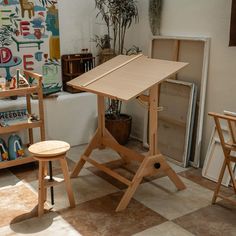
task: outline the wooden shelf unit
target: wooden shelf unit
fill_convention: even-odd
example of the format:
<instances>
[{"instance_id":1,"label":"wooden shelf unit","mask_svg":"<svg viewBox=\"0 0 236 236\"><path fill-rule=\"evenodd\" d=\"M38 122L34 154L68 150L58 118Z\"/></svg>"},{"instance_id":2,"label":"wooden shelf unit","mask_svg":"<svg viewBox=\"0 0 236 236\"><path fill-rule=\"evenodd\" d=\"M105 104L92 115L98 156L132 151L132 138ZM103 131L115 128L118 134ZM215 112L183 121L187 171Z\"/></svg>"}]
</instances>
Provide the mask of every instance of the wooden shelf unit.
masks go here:
<instances>
[{"instance_id":1,"label":"wooden shelf unit","mask_svg":"<svg viewBox=\"0 0 236 236\"><path fill-rule=\"evenodd\" d=\"M61 57L62 65L62 74L63 86L63 90L72 93L84 92L76 90L67 84L67 82L79 76L95 67L95 59L91 53L79 53L77 54L70 54L64 55Z\"/></svg>"},{"instance_id":2,"label":"wooden shelf unit","mask_svg":"<svg viewBox=\"0 0 236 236\"><path fill-rule=\"evenodd\" d=\"M31 104L31 99L30 97L32 93L36 94L38 95L39 121L30 121L22 123L12 125L4 127L0 127L0 136L4 134L15 132L26 129L28 130L29 141L29 145L34 143L33 138L33 128L39 128L40 130L41 141L45 141L45 136L44 113L43 103L42 80L42 76L38 74L32 72L26 71L23 72L27 79L32 78L34 78L37 82L37 84L30 87L20 88L9 90L7 89L3 91L0 91L0 98L4 98L14 96L25 96L26 98L26 104L28 113L30 114L32 113ZM31 156L26 156L21 158L17 158L16 160L12 160L4 161L0 162L0 169L7 168L23 164L29 163L34 161L33 157Z\"/></svg>"}]
</instances>

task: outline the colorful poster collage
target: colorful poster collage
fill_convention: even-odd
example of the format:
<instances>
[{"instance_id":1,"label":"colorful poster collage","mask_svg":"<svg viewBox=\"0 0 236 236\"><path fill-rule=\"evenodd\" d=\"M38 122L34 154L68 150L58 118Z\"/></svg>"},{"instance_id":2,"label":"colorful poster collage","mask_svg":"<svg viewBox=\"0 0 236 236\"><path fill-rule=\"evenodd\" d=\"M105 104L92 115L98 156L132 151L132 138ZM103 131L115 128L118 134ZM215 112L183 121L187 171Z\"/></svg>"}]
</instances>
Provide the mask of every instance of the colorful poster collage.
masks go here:
<instances>
[{"instance_id":1,"label":"colorful poster collage","mask_svg":"<svg viewBox=\"0 0 236 236\"><path fill-rule=\"evenodd\" d=\"M16 74L16 69L33 71L43 75L44 79L44 85L57 86L61 86L60 50L59 34L58 5L56 0L0 0L0 76L5 77L8 82Z\"/></svg>"}]
</instances>

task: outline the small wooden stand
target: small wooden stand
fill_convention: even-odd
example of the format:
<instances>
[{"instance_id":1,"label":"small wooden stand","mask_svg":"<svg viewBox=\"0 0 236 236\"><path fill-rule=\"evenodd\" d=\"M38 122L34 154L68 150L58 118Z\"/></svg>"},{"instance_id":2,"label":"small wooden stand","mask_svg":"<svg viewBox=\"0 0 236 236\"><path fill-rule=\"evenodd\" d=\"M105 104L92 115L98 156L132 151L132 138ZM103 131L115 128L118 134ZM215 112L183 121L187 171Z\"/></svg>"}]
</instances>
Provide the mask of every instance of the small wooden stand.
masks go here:
<instances>
[{"instance_id":1,"label":"small wooden stand","mask_svg":"<svg viewBox=\"0 0 236 236\"><path fill-rule=\"evenodd\" d=\"M115 178L128 186L128 187L115 211L120 211L125 209L129 203L134 193L144 177L154 175L163 170L179 190L185 189L185 185L174 171L168 164L163 156L159 151L157 147L157 131L158 109L158 92L159 83L169 76L175 73L187 64L185 63L148 59L141 55L136 56L118 56L68 83L75 88L96 93L98 96L98 127L94 136L83 153L79 161L72 172L71 177L75 177L79 174L86 161L92 164L109 175ZM121 145L116 141L105 127L105 113L104 98L105 96L126 101L137 96L147 89L150 91L149 96L150 125L149 130L150 150L147 156L142 155ZM121 157L124 163L134 160L140 162L140 166L135 175L131 181L122 176L116 172L97 162L89 157L93 150L102 147L109 147L115 150Z\"/></svg>"},{"instance_id":2,"label":"small wooden stand","mask_svg":"<svg viewBox=\"0 0 236 236\"><path fill-rule=\"evenodd\" d=\"M35 93L38 97L38 109L39 121L32 121L28 120L23 123L13 124L9 126L3 127L0 126L0 135L5 134L17 132L26 129L28 129L29 144L34 144L33 131L34 128L40 128L40 133L41 141L45 141L45 135L44 112L43 100L42 83L42 76L36 73L24 70L23 73L28 80L29 77L34 78L37 82L37 84L27 87L12 89L7 89L0 91L0 98L5 98L13 96L26 96L26 104L28 113L32 115L31 100L31 94ZM23 158L18 158L15 160L4 161L0 162L0 169L19 165L29 163L34 161L31 155Z\"/></svg>"},{"instance_id":3,"label":"small wooden stand","mask_svg":"<svg viewBox=\"0 0 236 236\"><path fill-rule=\"evenodd\" d=\"M55 185L62 183L52 178L45 178L46 173L47 175L46 166L47 162L58 160L60 162L62 171L64 176L64 180L69 201L71 207L75 207L75 202L72 188L70 180L69 175L68 167L66 159L66 152L70 149L70 145L66 142L54 140L38 142L29 147L29 151L34 155L33 158L39 162L39 175L38 198L38 216L42 216L44 212L44 204L47 198L46 189Z\"/></svg>"}]
</instances>

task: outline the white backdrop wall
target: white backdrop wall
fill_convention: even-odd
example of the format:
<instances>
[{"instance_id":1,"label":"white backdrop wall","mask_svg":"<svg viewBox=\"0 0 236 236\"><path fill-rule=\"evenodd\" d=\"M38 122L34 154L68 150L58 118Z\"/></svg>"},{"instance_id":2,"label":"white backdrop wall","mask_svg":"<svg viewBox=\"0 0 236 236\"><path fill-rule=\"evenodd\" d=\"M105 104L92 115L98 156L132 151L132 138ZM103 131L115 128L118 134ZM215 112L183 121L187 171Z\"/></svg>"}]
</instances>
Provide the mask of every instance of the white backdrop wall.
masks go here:
<instances>
[{"instance_id":1,"label":"white backdrop wall","mask_svg":"<svg viewBox=\"0 0 236 236\"><path fill-rule=\"evenodd\" d=\"M59 24L61 32L60 38L61 50L61 54L80 53L82 48L87 48L96 55L98 50L95 43L91 42L91 40L95 34L99 35L103 35L105 31L105 26L102 22L100 17L96 17L98 11L95 8L95 0L59 0Z\"/></svg>"}]
</instances>

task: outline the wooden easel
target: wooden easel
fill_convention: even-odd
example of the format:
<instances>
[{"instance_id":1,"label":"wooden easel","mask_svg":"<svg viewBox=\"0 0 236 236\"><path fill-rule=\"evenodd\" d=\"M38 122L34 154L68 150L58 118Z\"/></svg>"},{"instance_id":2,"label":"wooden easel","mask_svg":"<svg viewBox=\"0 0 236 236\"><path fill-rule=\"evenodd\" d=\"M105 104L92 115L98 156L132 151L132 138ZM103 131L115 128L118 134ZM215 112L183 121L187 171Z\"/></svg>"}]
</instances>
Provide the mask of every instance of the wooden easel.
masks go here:
<instances>
[{"instance_id":1,"label":"wooden easel","mask_svg":"<svg viewBox=\"0 0 236 236\"><path fill-rule=\"evenodd\" d=\"M155 175L160 171L163 170L179 190L185 189L185 185L174 171L168 164L163 156L159 151L157 147L157 131L158 109L158 99L159 83L168 77L174 74L188 63L166 61L146 58L142 55L134 56L126 56L120 55L69 82L69 85L75 88L95 93L98 97L98 127L94 136L81 156L80 160L76 165L72 172L71 177L77 177L86 161L128 186L119 204L116 209L117 212L125 209L129 203L134 193L144 177ZM106 96L113 98L127 101L138 96L149 88L149 96L144 99L149 100L149 110L150 114L149 123L150 124L149 131L150 150L147 156L142 155L119 144L113 137L105 127L105 108L104 99ZM89 157L93 150L102 147L109 147L115 150L121 157L124 163L134 160L140 162L140 166L135 175L131 181L122 176L104 165L97 162ZM134 86L130 87L131 83Z\"/></svg>"}]
</instances>

